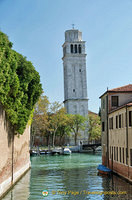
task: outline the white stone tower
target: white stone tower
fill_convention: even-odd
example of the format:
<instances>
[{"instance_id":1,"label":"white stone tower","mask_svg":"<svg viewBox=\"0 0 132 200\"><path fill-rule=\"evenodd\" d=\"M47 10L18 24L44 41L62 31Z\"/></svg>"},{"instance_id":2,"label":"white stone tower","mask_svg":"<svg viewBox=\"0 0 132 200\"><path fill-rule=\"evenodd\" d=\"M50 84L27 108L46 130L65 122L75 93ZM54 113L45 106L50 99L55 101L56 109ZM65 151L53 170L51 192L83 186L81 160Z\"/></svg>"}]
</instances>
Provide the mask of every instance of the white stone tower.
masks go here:
<instances>
[{"instance_id":1,"label":"white stone tower","mask_svg":"<svg viewBox=\"0 0 132 200\"><path fill-rule=\"evenodd\" d=\"M82 41L82 32L73 28L74 29L68 30L65 33L65 41L62 47L63 47L63 56L62 60L63 60L64 80L64 105L66 109L69 114L79 114L83 116L89 115L88 114L88 106L87 89L86 68L86 60L85 45L85 41Z\"/></svg>"}]
</instances>

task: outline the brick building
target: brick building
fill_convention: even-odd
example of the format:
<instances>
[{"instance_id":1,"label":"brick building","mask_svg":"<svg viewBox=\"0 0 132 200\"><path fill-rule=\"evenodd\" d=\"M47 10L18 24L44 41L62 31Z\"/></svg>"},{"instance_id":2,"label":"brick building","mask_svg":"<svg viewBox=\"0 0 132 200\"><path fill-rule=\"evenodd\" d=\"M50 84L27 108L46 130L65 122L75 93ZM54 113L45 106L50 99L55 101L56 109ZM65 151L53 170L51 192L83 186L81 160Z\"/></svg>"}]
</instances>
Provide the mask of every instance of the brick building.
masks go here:
<instances>
[{"instance_id":1,"label":"brick building","mask_svg":"<svg viewBox=\"0 0 132 200\"><path fill-rule=\"evenodd\" d=\"M10 123L7 119L5 111L4 111L2 106L0 104L0 199L4 196L9 189L23 176L30 167L30 156L29 152L30 132L30 127L28 124L27 126L23 134L24 135L14 135L11 124Z\"/></svg>"},{"instance_id":2,"label":"brick building","mask_svg":"<svg viewBox=\"0 0 132 200\"><path fill-rule=\"evenodd\" d=\"M101 98L101 112L102 134L102 164L110 168L115 172L122 176L130 181L132 181L132 84L130 84L125 86L106 91L100 98Z\"/></svg>"}]
</instances>

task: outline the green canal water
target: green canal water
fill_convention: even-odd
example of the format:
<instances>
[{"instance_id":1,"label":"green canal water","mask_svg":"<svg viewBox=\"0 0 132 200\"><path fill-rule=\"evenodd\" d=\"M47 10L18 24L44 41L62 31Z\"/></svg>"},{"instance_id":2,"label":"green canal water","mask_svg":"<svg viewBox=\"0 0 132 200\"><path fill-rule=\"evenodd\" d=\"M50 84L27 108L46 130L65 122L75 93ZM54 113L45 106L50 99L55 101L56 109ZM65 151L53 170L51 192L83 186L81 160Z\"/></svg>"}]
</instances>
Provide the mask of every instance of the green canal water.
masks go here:
<instances>
[{"instance_id":1,"label":"green canal water","mask_svg":"<svg viewBox=\"0 0 132 200\"><path fill-rule=\"evenodd\" d=\"M76 153L69 156L62 156L64 155L56 156L52 156L48 155L31 157L32 168L26 174L14 187L3 199L4 200L49 200L83 200L87 199L92 200L112 200L121 199L123 200L132 199L132 185L128 183L122 179L114 175L112 177L102 176L97 175L97 168L98 164L101 164L101 154L82 154ZM44 197L42 194L43 190L48 190L48 196Z\"/></svg>"}]
</instances>

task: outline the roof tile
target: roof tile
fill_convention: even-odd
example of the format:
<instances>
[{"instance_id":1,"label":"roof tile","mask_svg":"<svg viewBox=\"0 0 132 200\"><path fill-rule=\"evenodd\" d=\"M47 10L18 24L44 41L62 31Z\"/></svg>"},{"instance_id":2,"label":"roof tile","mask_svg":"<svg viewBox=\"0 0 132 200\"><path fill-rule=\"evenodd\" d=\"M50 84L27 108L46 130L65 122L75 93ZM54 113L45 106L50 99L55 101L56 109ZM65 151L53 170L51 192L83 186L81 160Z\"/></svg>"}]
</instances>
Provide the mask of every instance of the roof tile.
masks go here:
<instances>
[{"instance_id":1,"label":"roof tile","mask_svg":"<svg viewBox=\"0 0 132 200\"><path fill-rule=\"evenodd\" d=\"M114 91L121 92L119 91L123 92L132 91L132 84L130 84L120 87L109 90L107 91Z\"/></svg>"}]
</instances>

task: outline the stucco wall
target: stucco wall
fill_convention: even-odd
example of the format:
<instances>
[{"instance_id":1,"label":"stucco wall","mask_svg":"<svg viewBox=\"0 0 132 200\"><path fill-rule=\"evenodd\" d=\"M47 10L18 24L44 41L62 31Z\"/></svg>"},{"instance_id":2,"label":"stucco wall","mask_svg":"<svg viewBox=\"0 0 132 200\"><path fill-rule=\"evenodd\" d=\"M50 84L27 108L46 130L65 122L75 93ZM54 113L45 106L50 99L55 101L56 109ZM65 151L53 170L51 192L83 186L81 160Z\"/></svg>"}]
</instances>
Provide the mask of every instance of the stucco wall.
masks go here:
<instances>
[{"instance_id":1,"label":"stucco wall","mask_svg":"<svg viewBox=\"0 0 132 200\"><path fill-rule=\"evenodd\" d=\"M127 107L127 116L128 134L128 159L126 164L126 160L127 158L126 156L126 152L127 144L126 138L127 133L126 130L126 106L125 108L121 108L109 114L109 118L113 117L113 129L109 129L109 149L111 146L111 150L109 150L109 159L110 157L109 163L109 167L115 172L132 182L132 167L130 163L131 157L130 153L130 149L132 149L132 127L129 127L129 111L132 111L132 105L131 107ZM121 128L116 128L116 116L118 116L121 115ZM112 146L113 148L113 160L112 157ZM115 148L115 157L114 154L114 146ZM119 124L119 118L118 120L118 126ZM124 152L124 157L123 154L123 150ZM118 153L117 151L118 148ZM118 156L118 160L117 158Z\"/></svg>"},{"instance_id":2,"label":"stucco wall","mask_svg":"<svg viewBox=\"0 0 132 200\"><path fill-rule=\"evenodd\" d=\"M132 94L130 93L125 92L127 93L123 94L125 93L110 93L109 96L109 111L113 110L113 109L117 107L112 107L111 104L111 97L114 96L118 96L119 100L118 104L119 102L119 106L121 106L127 103L132 101Z\"/></svg>"},{"instance_id":3,"label":"stucco wall","mask_svg":"<svg viewBox=\"0 0 132 200\"><path fill-rule=\"evenodd\" d=\"M101 99L101 123L104 122L104 131L102 131L102 136L101 140L102 146L102 162L105 166L106 164L106 159L105 161L107 154L106 156L107 152L107 95L104 95Z\"/></svg>"},{"instance_id":4,"label":"stucco wall","mask_svg":"<svg viewBox=\"0 0 132 200\"><path fill-rule=\"evenodd\" d=\"M20 178L24 173L24 172L30 168L30 161L29 146L30 132L30 128L28 125L23 134L18 137L16 134L13 139L13 132L12 128L10 124L6 119L5 113L2 108L0 105L0 197Z\"/></svg>"},{"instance_id":5,"label":"stucco wall","mask_svg":"<svg viewBox=\"0 0 132 200\"><path fill-rule=\"evenodd\" d=\"M120 109L114 110L110 113L108 115L108 133L109 149L107 149L107 98L106 99L107 94L105 94L105 95L101 97L101 118L102 122L105 122L105 129L102 133L102 163L107 166L111 168L112 170L130 181L132 181L132 167L130 163L131 159L130 151L132 148L132 128L129 124L129 111L132 111L132 106L128 106L127 109L127 128L126 125L126 107L120 107ZM110 93L108 96L108 109L109 113L112 109L114 109L111 105L111 96L118 96L119 98L119 106L121 106L127 103L131 100L132 100L132 94L126 92L125 94L123 93ZM113 117L113 127L114 128L110 129L109 125L109 119ZM121 117L121 126L119 129L119 114ZM116 126L116 116L118 116L118 129ZM107 150L109 151L109 157L108 157ZM109 159L109 163L107 163L108 158L110 158ZM128 157L127 154L127 147L128 149ZM128 143L127 145L127 141L128 139ZM128 131L127 129L128 126Z\"/></svg>"}]
</instances>

